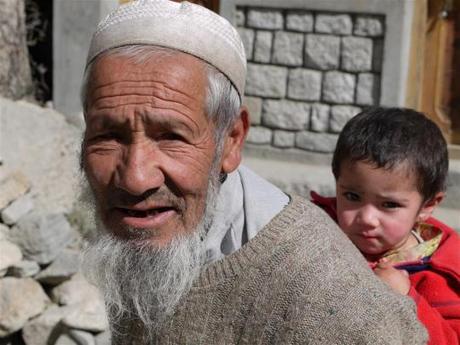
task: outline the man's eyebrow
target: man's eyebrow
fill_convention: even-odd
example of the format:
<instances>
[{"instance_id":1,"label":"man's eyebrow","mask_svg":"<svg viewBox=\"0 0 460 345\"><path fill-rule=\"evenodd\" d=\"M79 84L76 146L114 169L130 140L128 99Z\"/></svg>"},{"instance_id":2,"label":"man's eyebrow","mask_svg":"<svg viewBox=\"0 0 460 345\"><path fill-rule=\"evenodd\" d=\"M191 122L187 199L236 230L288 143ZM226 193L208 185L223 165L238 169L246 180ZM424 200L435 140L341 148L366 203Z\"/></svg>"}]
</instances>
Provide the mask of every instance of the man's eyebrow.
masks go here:
<instances>
[{"instance_id":1,"label":"man's eyebrow","mask_svg":"<svg viewBox=\"0 0 460 345\"><path fill-rule=\"evenodd\" d=\"M97 131L101 130L114 129L119 128L123 126L125 121L124 119L118 116L109 114L97 114L89 116L86 120L86 128Z\"/></svg>"}]
</instances>

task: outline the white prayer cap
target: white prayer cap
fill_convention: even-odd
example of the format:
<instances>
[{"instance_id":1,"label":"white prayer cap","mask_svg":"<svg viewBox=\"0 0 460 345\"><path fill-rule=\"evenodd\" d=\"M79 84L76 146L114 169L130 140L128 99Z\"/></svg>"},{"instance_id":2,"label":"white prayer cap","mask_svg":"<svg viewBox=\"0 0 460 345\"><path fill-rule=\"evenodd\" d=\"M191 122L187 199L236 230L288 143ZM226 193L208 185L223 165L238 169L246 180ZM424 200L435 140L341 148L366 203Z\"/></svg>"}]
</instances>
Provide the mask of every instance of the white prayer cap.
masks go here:
<instances>
[{"instance_id":1,"label":"white prayer cap","mask_svg":"<svg viewBox=\"0 0 460 345\"><path fill-rule=\"evenodd\" d=\"M168 0L138 0L120 6L100 22L92 38L87 59L87 65L91 62L101 53L110 49L126 45L140 44L161 46L178 50L195 56L207 62L219 70L228 77L238 91L240 98L243 98L246 73L246 59L241 38L235 29L227 20L204 7L186 2L178 3Z\"/></svg>"}]
</instances>

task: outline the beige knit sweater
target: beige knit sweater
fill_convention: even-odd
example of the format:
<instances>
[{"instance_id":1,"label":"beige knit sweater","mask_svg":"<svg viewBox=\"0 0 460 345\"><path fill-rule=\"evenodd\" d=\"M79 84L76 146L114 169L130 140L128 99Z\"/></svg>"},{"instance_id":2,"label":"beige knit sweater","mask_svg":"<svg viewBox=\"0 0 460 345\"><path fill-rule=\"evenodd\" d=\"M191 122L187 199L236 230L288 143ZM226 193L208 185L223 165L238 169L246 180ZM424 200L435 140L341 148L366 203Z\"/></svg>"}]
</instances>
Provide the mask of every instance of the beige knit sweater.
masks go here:
<instances>
[{"instance_id":1,"label":"beige knit sweater","mask_svg":"<svg viewBox=\"0 0 460 345\"><path fill-rule=\"evenodd\" d=\"M179 306L173 318L158 336L156 344L343 344L399 344L409 345L426 344L427 334L417 320L414 305L410 299L393 293L373 275L360 254L324 212L304 199L293 197L289 205L279 214L252 240L236 252L208 266L202 273L190 292Z\"/></svg>"}]
</instances>

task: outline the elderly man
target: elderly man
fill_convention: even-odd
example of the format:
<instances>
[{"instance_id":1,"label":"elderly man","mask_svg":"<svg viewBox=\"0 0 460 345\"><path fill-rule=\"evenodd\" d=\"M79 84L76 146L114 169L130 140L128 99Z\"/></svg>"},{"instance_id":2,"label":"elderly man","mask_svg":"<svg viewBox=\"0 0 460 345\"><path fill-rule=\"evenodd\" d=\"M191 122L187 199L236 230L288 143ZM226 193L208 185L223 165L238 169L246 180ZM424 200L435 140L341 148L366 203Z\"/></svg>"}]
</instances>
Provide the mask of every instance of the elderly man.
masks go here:
<instances>
[{"instance_id":1,"label":"elderly man","mask_svg":"<svg viewBox=\"0 0 460 345\"><path fill-rule=\"evenodd\" d=\"M354 247L321 210L299 197L289 196L240 165L242 148L249 126L248 111L240 105L244 90L246 64L242 43L234 28L224 19L200 6L163 0L141 0L120 7L99 25L90 46L83 92L86 129L83 143L81 164L89 185L100 230L85 252L85 267L88 275L103 291L107 305L114 344L423 344L426 340L425 330L418 323L411 300L394 294L376 279Z\"/></svg>"}]
</instances>

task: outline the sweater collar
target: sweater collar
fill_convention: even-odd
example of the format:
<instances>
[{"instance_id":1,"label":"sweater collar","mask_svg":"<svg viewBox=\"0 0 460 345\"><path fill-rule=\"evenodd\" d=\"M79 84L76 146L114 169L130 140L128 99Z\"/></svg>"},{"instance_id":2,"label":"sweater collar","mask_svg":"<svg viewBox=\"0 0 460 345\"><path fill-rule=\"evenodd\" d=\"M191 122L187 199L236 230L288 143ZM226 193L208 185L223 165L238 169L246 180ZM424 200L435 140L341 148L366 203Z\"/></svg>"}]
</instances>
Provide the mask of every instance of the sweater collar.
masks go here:
<instances>
[{"instance_id":1,"label":"sweater collar","mask_svg":"<svg viewBox=\"0 0 460 345\"><path fill-rule=\"evenodd\" d=\"M287 205L289 201L289 197L276 187L260 177L249 169L241 165L238 170L228 175L226 181L222 184L217 198L214 218L205 240L205 244L207 263L215 261L238 250L243 245L250 240L255 237L258 232Z\"/></svg>"}]
</instances>

